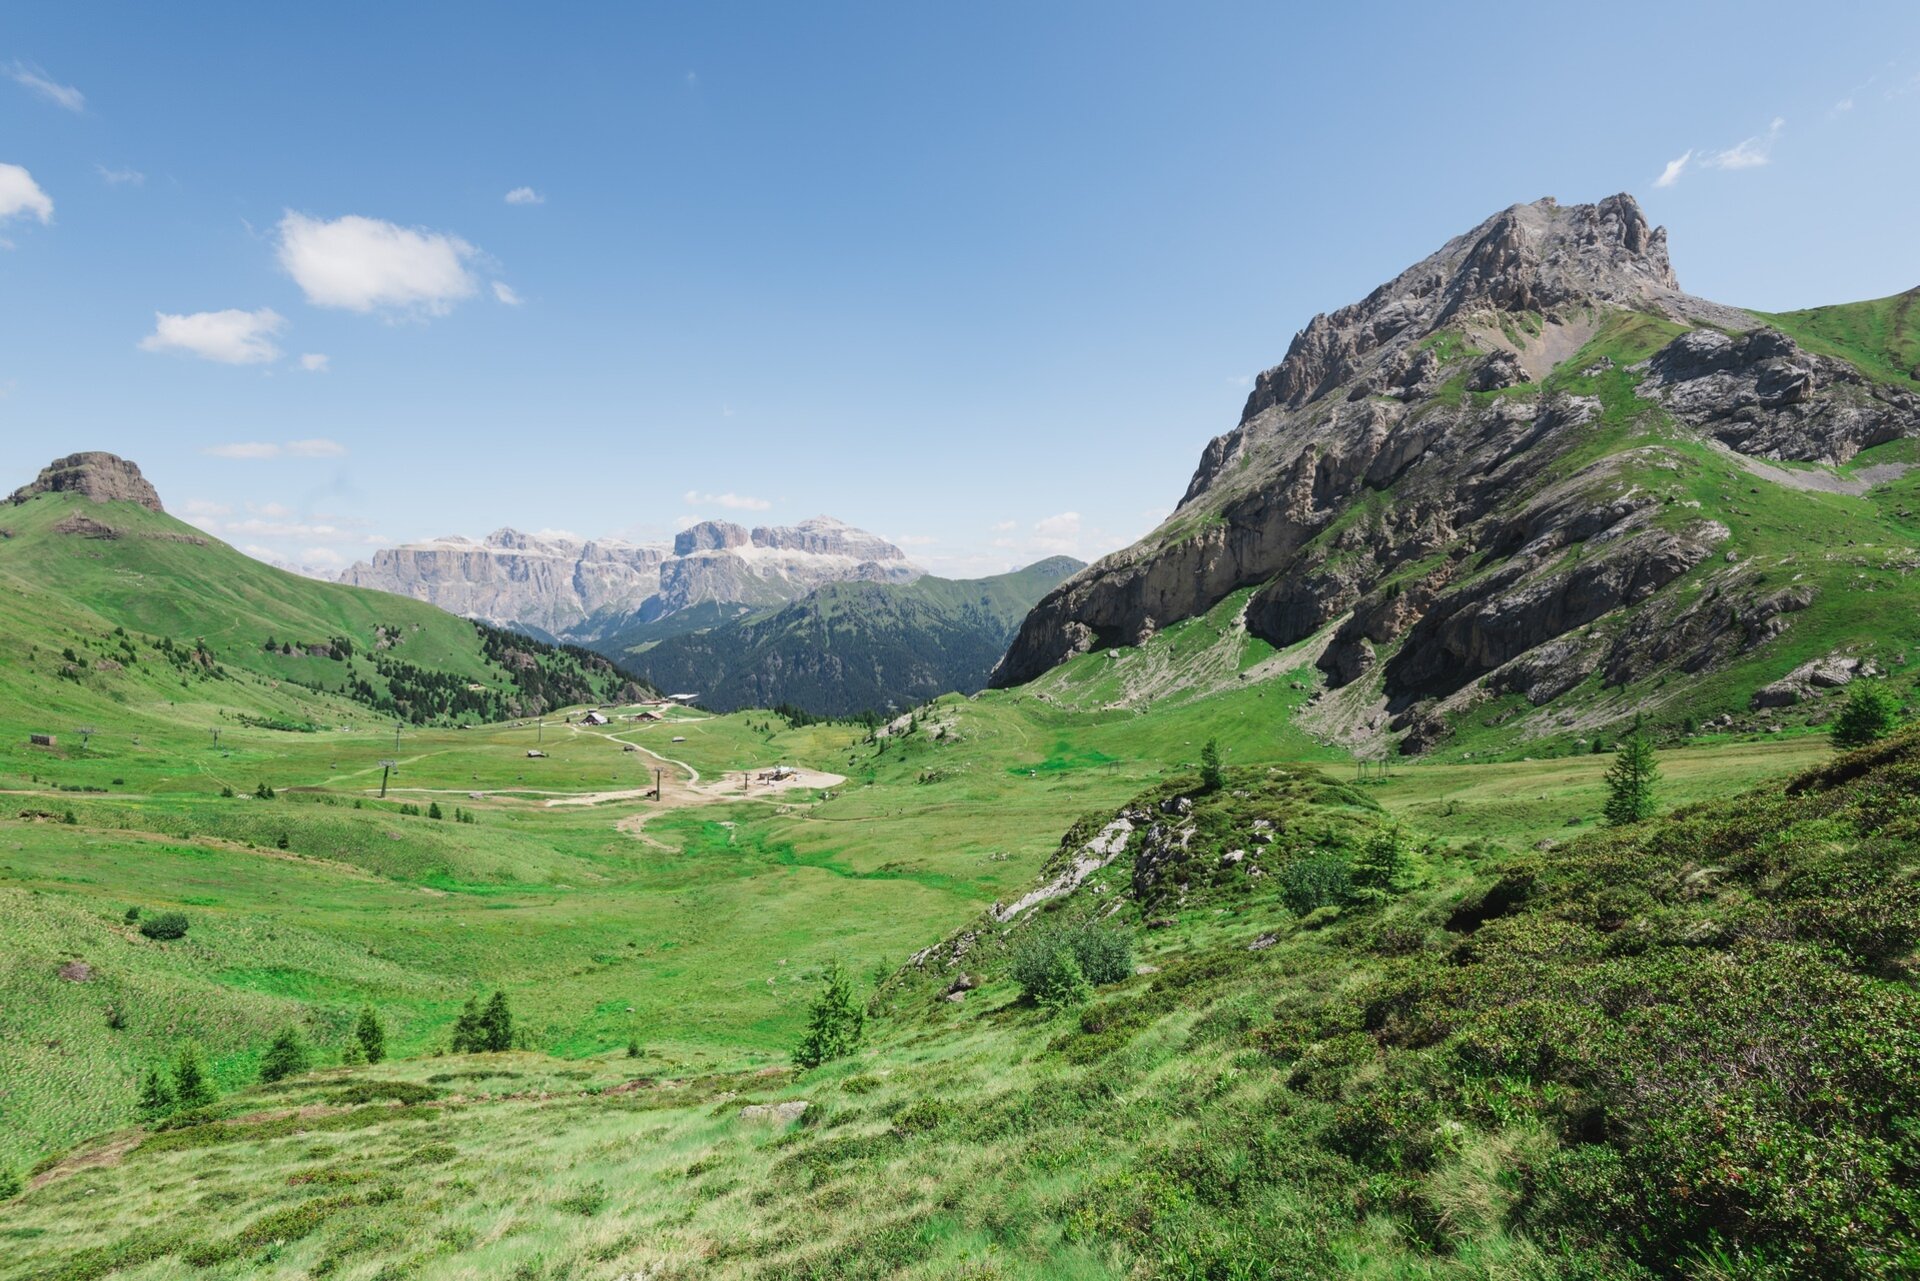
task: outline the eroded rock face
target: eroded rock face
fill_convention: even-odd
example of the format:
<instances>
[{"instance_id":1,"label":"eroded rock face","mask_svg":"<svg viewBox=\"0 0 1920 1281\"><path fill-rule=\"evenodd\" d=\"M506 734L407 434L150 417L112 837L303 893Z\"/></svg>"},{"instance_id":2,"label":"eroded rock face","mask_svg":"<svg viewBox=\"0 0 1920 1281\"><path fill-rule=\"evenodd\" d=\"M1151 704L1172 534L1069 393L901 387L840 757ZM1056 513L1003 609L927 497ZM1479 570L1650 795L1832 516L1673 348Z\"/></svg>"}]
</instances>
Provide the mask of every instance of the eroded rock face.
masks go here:
<instances>
[{"instance_id":1,"label":"eroded rock face","mask_svg":"<svg viewBox=\"0 0 1920 1281\"><path fill-rule=\"evenodd\" d=\"M131 502L156 512L164 511L159 495L134 463L109 453L93 451L73 454L56 460L41 471L35 481L15 491L9 501L19 504L46 493L77 493L96 503Z\"/></svg>"},{"instance_id":2,"label":"eroded rock face","mask_svg":"<svg viewBox=\"0 0 1920 1281\"><path fill-rule=\"evenodd\" d=\"M1809 353L1777 330L1763 328L1736 337L1703 328L1680 335L1648 361L1645 390L1658 398L1673 416L1745 454L1780 460L1845 463L1861 450L1909 434L1920 420L1920 397L1864 378L1850 363Z\"/></svg>"},{"instance_id":3,"label":"eroded rock face","mask_svg":"<svg viewBox=\"0 0 1920 1281\"><path fill-rule=\"evenodd\" d=\"M1839 464L1871 445L1920 432L1920 396L1803 349L1753 315L1683 293L1671 270L1664 231L1650 227L1630 196L1565 208L1549 200L1504 210L1351 306L1315 318L1256 385L1236 428L1208 443L1176 512L1151 535L1066 581L1030 612L992 678L994 686L1020 685L1074 654L1117 645L1212 608L1231 592L1254 587L1243 620L1250 633L1281 647L1326 637L1316 660L1334 690L1357 684L1337 732L1376 733L1388 719L1413 751L1440 741L1465 698L1515 692L1542 706L1593 677L1620 684L1665 668L1695 673L1735 659L1786 631L1812 595L1743 579L1731 550L1709 572L1705 562L1729 533L1666 477L1698 472L1694 454L1656 443L1591 455L1596 433L1633 419L1640 400L1650 421L1754 456ZM1611 356L1582 356L1582 348L1622 312L1655 315L1686 330L1650 358L1621 370ZM1608 382L1572 395L1555 371ZM1684 577L1713 584L1707 592L1667 590Z\"/></svg>"},{"instance_id":4,"label":"eroded rock face","mask_svg":"<svg viewBox=\"0 0 1920 1281\"><path fill-rule=\"evenodd\" d=\"M379 552L341 574L341 582L415 597L457 614L574 641L594 642L634 620L650 622L700 604L760 606L784 603L834 581L908 582L922 575L898 548L875 536L824 516L790 527L747 528L724 521L701 522L679 533L672 547L607 540L581 541L502 528L481 541L454 536Z\"/></svg>"}]
</instances>

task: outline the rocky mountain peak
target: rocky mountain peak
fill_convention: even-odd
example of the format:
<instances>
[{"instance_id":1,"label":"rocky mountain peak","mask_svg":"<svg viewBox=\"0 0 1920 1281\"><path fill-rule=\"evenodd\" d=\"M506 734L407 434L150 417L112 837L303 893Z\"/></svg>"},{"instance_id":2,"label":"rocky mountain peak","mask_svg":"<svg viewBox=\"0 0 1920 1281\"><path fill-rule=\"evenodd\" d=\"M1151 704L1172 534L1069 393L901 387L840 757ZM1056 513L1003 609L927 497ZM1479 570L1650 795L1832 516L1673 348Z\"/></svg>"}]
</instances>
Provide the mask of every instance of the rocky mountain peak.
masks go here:
<instances>
[{"instance_id":1,"label":"rocky mountain peak","mask_svg":"<svg viewBox=\"0 0 1920 1281\"><path fill-rule=\"evenodd\" d=\"M16 505L46 493L78 493L97 503L120 501L136 503L158 513L164 510L159 496L134 463L107 452L87 451L57 459L41 471L35 481L15 491L9 500Z\"/></svg>"},{"instance_id":2,"label":"rocky mountain peak","mask_svg":"<svg viewBox=\"0 0 1920 1281\"><path fill-rule=\"evenodd\" d=\"M1408 374L1416 345L1447 324L1500 328L1502 316L1536 312L1546 324L1563 323L1589 307L1651 309L1688 321L1724 321L1727 309L1683 294L1671 267L1664 228L1651 227L1633 196L1621 193L1590 204L1563 206L1551 198L1511 206L1479 224L1354 304L1313 318L1295 337L1283 362L1259 376L1243 413L1243 423L1273 407L1298 408L1383 369L1389 380Z\"/></svg>"},{"instance_id":3,"label":"rocky mountain peak","mask_svg":"<svg viewBox=\"0 0 1920 1281\"><path fill-rule=\"evenodd\" d=\"M702 551L724 550L748 545L750 538L749 532L745 527L725 521L709 520L688 527L676 535L673 554L683 557Z\"/></svg>"}]
</instances>

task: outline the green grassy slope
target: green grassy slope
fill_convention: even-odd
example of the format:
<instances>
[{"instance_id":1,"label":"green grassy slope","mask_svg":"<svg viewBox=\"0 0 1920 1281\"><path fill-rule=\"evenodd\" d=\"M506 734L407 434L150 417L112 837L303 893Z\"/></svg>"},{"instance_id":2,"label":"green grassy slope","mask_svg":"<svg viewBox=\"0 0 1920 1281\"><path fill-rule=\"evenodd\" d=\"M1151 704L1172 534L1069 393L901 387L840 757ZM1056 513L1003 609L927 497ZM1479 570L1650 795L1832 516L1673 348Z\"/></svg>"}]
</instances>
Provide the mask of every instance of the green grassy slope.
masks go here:
<instances>
[{"instance_id":1,"label":"green grassy slope","mask_svg":"<svg viewBox=\"0 0 1920 1281\"><path fill-rule=\"evenodd\" d=\"M975 580L950 580L927 576L908 584L834 583L782 607L637 645L627 636L601 648L664 689L700 692L702 705L724 712L750 706L795 706L815 715L846 716L907 706L950 690L968 693L981 689L1018 623L1040 597L1082 566L1072 559L1056 556L1017 572Z\"/></svg>"},{"instance_id":2,"label":"green grassy slope","mask_svg":"<svg viewBox=\"0 0 1920 1281\"><path fill-rule=\"evenodd\" d=\"M248 715L288 711L311 693L313 714L345 719L343 700L361 703L361 715L384 714L413 721L494 716L542 701L553 706L618 690L627 680L600 657L491 633L427 605L387 594L309 580L262 564L166 515L129 503L96 504L74 495L47 495L0 509L0 680L17 682L0 691L24 707L51 710L71 703L131 707L218 699L230 675L246 676Z\"/></svg>"},{"instance_id":3,"label":"green grassy slope","mask_svg":"<svg viewBox=\"0 0 1920 1281\"><path fill-rule=\"evenodd\" d=\"M1820 307L1785 313L1757 313L1807 348L1818 353L1849 360L1870 375L1899 384L1920 384L1920 288L1889 297L1865 302Z\"/></svg>"},{"instance_id":4,"label":"green grassy slope","mask_svg":"<svg viewBox=\"0 0 1920 1281\"><path fill-rule=\"evenodd\" d=\"M1008 931L963 932L874 993L869 1044L813 1073L690 1074L609 1054L568 1065L530 1053L457 1057L337 1070L226 1099L221 1123L107 1137L56 1166L6 1211L14 1246L0 1275L76 1277L279 1276L871 1277L1744 1278L1909 1276L1920 1257L1916 944L1920 743L1912 737L1747 794L1542 852L1408 832L1412 861L1383 901L1295 902L1291 868L1311 861L1355 868L1395 823L1378 796L1293 767L1239 768L1216 794L1170 776L1126 803L1148 819L1116 860ZM1010 974L1011 950L1034 931L1094 919L1132 941L1139 970L1062 1015L1024 1004ZM789 1099L809 1105L794 1127L743 1119L743 1106ZM1172 862L1155 860L1151 824L1195 832ZM961 970L978 984L956 1003L944 997Z\"/></svg>"}]
</instances>

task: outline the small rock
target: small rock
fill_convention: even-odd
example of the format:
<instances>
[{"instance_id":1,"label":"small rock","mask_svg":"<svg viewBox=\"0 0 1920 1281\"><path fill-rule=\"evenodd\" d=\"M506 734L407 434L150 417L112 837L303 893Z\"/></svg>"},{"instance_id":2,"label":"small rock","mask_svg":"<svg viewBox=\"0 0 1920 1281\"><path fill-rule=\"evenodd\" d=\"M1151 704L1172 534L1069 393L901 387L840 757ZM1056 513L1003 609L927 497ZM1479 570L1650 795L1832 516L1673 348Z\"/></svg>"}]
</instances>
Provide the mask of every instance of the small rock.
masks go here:
<instances>
[{"instance_id":1,"label":"small rock","mask_svg":"<svg viewBox=\"0 0 1920 1281\"><path fill-rule=\"evenodd\" d=\"M740 1109L739 1118L742 1122L788 1125L800 1119L806 1112L810 1105L807 1101L794 1100L779 1103L749 1105Z\"/></svg>"},{"instance_id":2,"label":"small rock","mask_svg":"<svg viewBox=\"0 0 1920 1281\"><path fill-rule=\"evenodd\" d=\"M58 977L65 981L76 983L84 983L90 980L92 973L91 966L83 961L75 961L62 966L58 972Z\"/></svg>"},{"instance_id":3,"label":"small rock","mask_svg":"<svg viewBox=\"0 0 1920 1281\"><path fill-rule=\"evenodd\" d=\"M1146 924L1146 928L1150 930L1156 930L1172 928L1177 925L1177 919L1170 917L1160 917L1149 920Z\"/></svg>"},{"instance_id":4,"label":"small rock","mask_svg":"<svg viewBox=\"0 0 1920 1281\"><path fill-rule=\"evenodd\" d=\"M1261 935L1247 946L1247 950L1252 951L1264 950L1273 946L1278 942L1280 937L1277 933L1269 932Z\"/></svg>"}]
</instances>

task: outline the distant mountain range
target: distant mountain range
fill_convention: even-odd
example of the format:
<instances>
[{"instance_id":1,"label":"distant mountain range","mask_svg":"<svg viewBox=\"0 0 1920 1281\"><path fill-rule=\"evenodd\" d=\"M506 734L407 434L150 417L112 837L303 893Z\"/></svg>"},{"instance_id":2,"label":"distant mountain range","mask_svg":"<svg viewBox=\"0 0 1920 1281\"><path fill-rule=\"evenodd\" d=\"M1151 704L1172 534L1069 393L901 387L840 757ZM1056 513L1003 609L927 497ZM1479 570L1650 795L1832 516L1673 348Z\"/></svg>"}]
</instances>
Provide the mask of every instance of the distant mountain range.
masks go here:
<instances>
[{"instance_id":1,"label":"distant mountain range","mask_svg":"<svg viewBox=\"0 0 1920 1281\"><path fill-rule=\"evenodd\" d=\"M697 692L702 705L717 710L790 705L820 715L844 716L909 706L941 693L979 691L1023 617L1041 597L1085 565L1068 557L1053 557L1012 573L972 580L949 580L926 575L908 583L859 581L828 584L791 603L654 639L659 624L638 627L598 649L668 692Z\"/></svg>"},{"instance_id":2,"label":"distant mountain range","mask_svg":"<svg viewBox=\"0 0 1920 1281\"><path fill-rule=\"evenodd\" d=\"M682 531L671 545L539 536L503 528L481 541L455 536L384 550L341 574L342 582L420 599L457 614L552 641L583 645L716 710L787 704L816 715L846 716L911 704L943 692L981 689L1021 618L1045 593L1083 565L1061 556L1010 574L966 581L929 578L889 541L823 515L790 527L755 527L709 520Z\"/></svg>"},{"instance_id":3,"label":"distant mountain range","mask_svg":"<svg viewBox=\"0 0 1920 1281\"><path fill-rule=\"evenodd\" d=\"M544 537L504 528L479 541L457 535L384 550L342 572L341 582L412 597L454 613L550 639L593 645L631 628L703 606L702 626L735 612L781 604L833 581L911 582L924 572L885 540L823 515L790 527L746 527L722 521L702 522L680 532L671 545Z\"/></svg>"}]
</instances>

